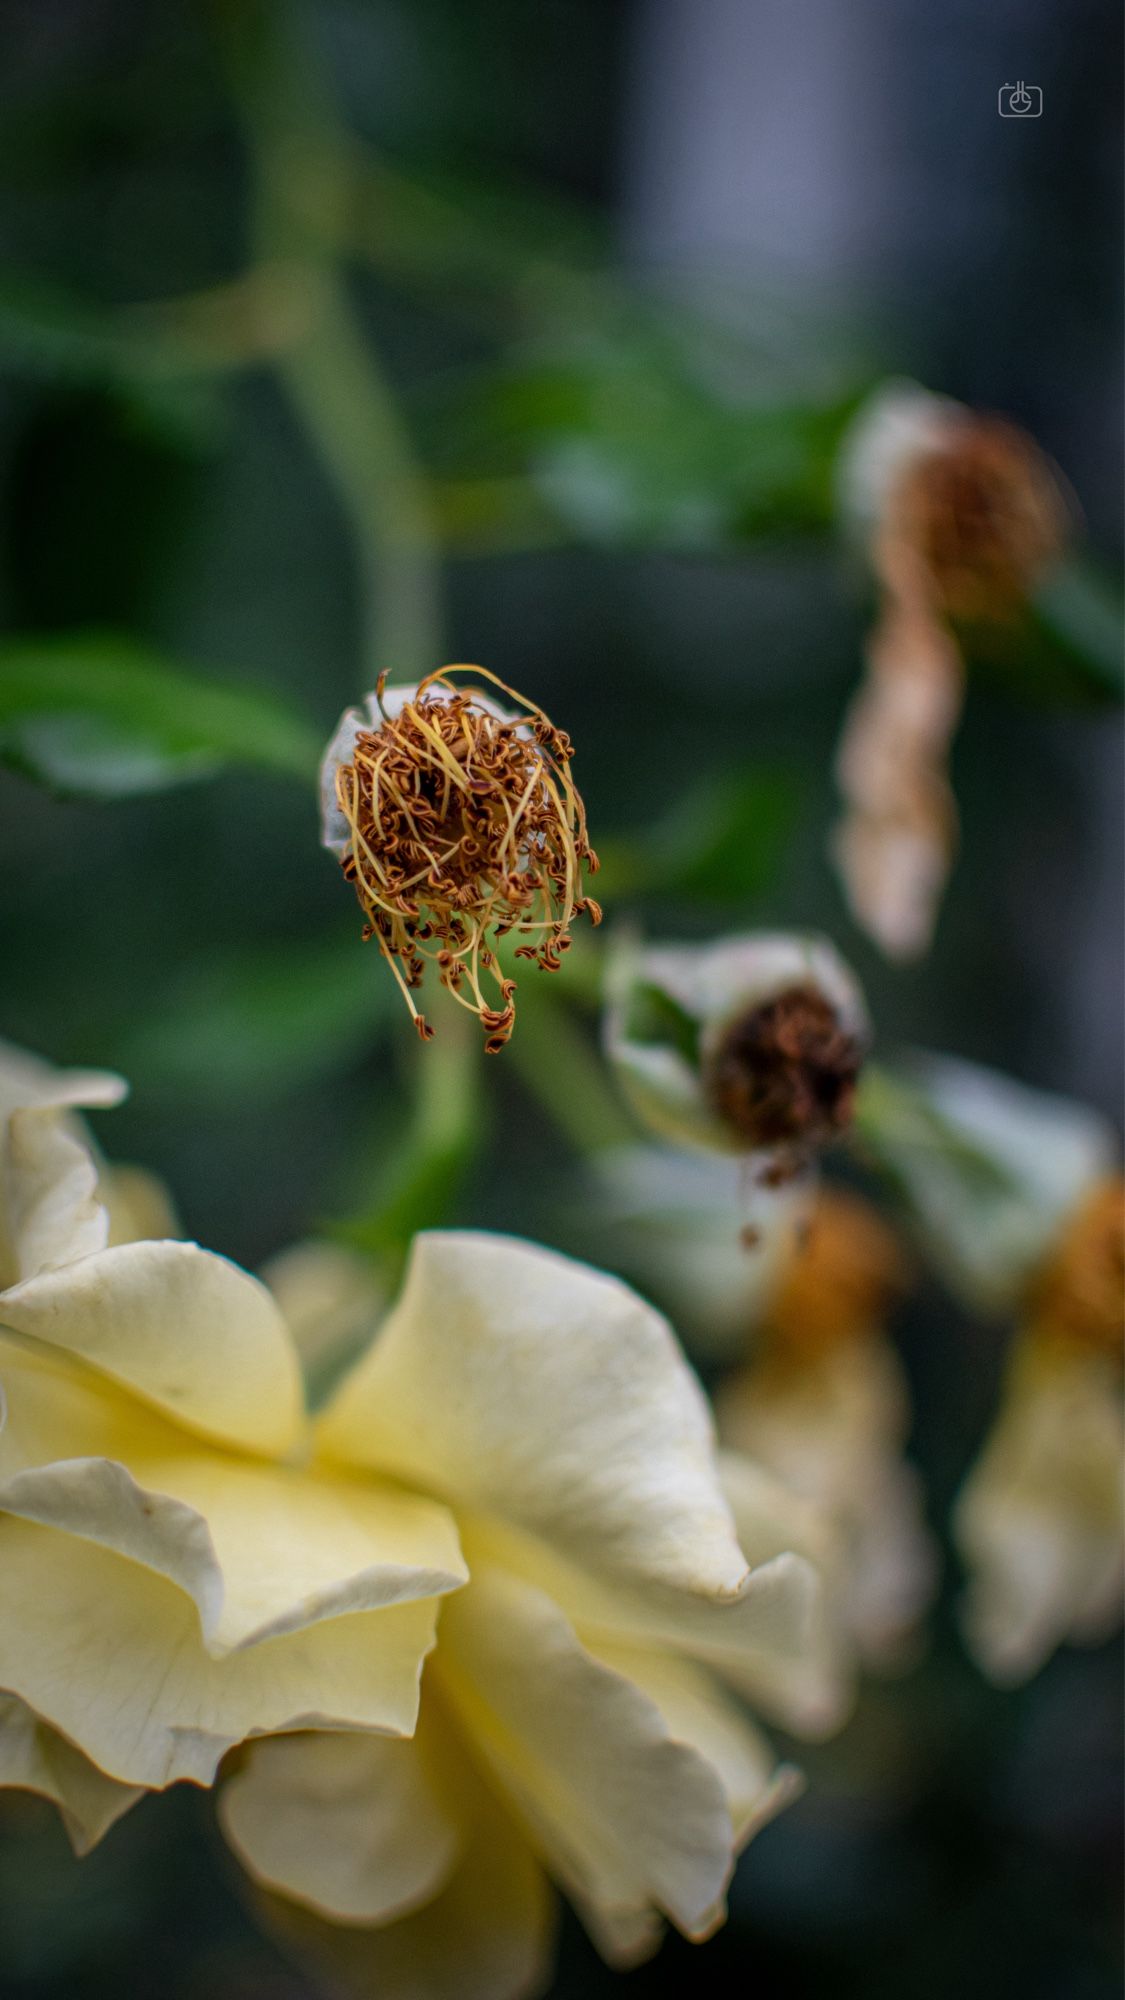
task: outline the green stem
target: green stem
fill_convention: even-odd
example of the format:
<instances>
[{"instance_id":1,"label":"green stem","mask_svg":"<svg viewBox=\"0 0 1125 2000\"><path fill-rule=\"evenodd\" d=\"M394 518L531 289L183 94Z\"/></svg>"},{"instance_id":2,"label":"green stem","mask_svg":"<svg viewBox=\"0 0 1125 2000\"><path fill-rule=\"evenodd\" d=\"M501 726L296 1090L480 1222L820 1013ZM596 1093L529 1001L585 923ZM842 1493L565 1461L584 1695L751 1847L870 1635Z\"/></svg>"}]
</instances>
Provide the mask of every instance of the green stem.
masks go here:
<instances>
[{"instance_id":1,"label":"green stem","mask_svg":"<svg viewBox=\"0 0 1125 2000\"><path fill-rule=\"evenodd\" d=\"M372 686L383 669L412 680L442 663L441 560L425 478L417 462L397 398L366 338L330 246L336 234L323 219L347 199L347 142L311 49L301 45L287 8L270 0L228 0L217 12L244 127L252 171L253 261L296 270L309 311L305 332L277 353L276 372L340 500L350 529L362 587L364 682Z\"/></svg>"},{"instance_id":2,"label":"green stem","mask_svg":"<svg viewBox=\"0 0 1125 2000\"><path fill-rule=\"evenodd\" d=\"M553 996L520 987L514 1033L504 1055L519 1072L522 1083L577 1152L585 1157L636 1141L636 1132L616 1097L610 1077L568 1009Z\"/></svg>"}]
</instances>

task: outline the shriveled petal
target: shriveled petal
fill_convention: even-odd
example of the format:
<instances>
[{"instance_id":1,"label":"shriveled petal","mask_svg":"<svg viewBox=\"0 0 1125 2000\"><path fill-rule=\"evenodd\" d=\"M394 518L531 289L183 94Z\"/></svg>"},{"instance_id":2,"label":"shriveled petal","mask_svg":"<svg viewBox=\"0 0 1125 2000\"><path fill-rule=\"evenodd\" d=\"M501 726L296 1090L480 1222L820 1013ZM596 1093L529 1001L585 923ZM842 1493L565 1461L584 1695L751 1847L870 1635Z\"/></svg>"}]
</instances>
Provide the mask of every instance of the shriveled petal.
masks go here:
<instances>
[{"instance_id":1,"label":"shriveled petal","mask_svg":"<svg viewBox=\"0 0 1125 2000\"><path fill-rule=\"evenodd\" d=\"M0 1436L0 1509L106 1546L176 1582L196 1603L204 1645L213 1656L329 1618L455 1589L467 1578L452 1518L443 1507L379 1481L285 1467L207 1449L111 1383L44 1350L26 1351L0 1338L0 1381L6 1392L7 1418Z\"/></svg>"},{"instance_id":2,"label":"shriveled petal","mask_svg":"<svg viewBox=\"0 0 1125 2000\"><path fill-rule=\"evenodd\" d=\"M746 1571L714 1469L712 1429L707 1404L664 1319L621 1283L570 1260L514 1239L470 1233L433 1233L416 1240L402 1296L370 1350L344 1382L319 1421L320 1445L331 1456L373 1466L532 1531L604 1575L637 1584L654 1583L718 1598L738 1593Z\"/></svg>"},{"instance_id":3,"label":"shriveled petal","mask_svg":"<svg viewBox=\"0 0 1125 2000\"><path fill-rule=\"evenodd\" d=\"M0 1299L0 1325L68 1352L131 1388L182 1425L229 1444L270 1455L283 1455L302 1435L303 1403L298 1361L284 1322L265 1288L227 1260L186 1242L139 1242L103 1250L59 1271L44 1273L12 1288Z\"/></svg>"},{"instance_id":4,"label":"shriveled petal","mask_svg":"<svg viewBox=\"0 0 1125 2000\"><path fill-rule=\"evenodd\" d=\"M474 1562L471 1586L446 1604L436 1668L459 1722L522 1817L554 1876L588 1903L628 1912L652 1908L664 1913L690 1936L710 1929L732 1868L735 1835L720 1773L697 1750L673 1737L656 1703L628 1680L595 1660L551 1598L506 1571Z\"/></svg>"},{"instance_id":5,"label":"shriveled petal","mask_svg":"<svg viewBox=\"0 0 1125 2000\"><path fill-rule=\"evenodd\" d=\"M1044 1358L1031 1353L1018 1357L1001 1412L983 1453L963 1489L954 1516L954 1531L970 1576L964 1619L967 1642L985 1673L1003 1685L1016 1685L1033 1675L1061 1642L1096 1643L1121 1623L1125 1554L1125 1513L1122 1496L1120 1395L1102 1356L1051 1354Z\"/></svg>"},{"instance_id":6,"label":"shriveled petal","mask_svg":"<svg viewBox=\"0 0 1125 2000\"><path fill-rule=\"evenodd\" d=\"M384 1924L433 1899L449 1878L462 1845L456 1819L444 1805L417 1739L396 1741L369 1735L318 1732L265 1739L248 1747L240 1767L222 1789L218 1813L227 1840L255 1880L339 1923Z\"/></svg>"},{"instance_id":7,"label":"shriveled petal","mask_svg":"<svg viewBox=\"0 0 1125 2000\"><path fill-rule=\"evenodd\" d=\"M0 1692L0 1787L14 1787L44 1796L56 1804L75 1852L81 1856L90 1850L142 1794L139 1788L123 1785L106 1776L61 1735L46 1724L19 1697Z\"/></svg>"},{"instance_id":8,"label":"shriveled petal","mask_svg":"<svg viewBox=\"0 0 1125 2000\"><path fill-rule=\"evenodd\" d=\"M0 1218L3 1278L10 1285L62 1267L105 1248L108 1236L108 1217L97 1197L97 1170L87 1147L80 1143L60 1111L49 1109L16 1109L10 1115L0 1148Z\"/></svg>"},{"instance_id":9,"label":"shriveled petal","mask_svg":"<svg viewBox=\"0 0 1125 2000\"><path fill-rule=\"evenodd\" d=\"M462 1835L454 1867L433 1898L414 1911L381 1927L347 1926L318 1919L307 1910L275 1897L257 1899L260 1917L334 1994L381 2000L533 2000L548 1986L555 1905L541 1867L521 1830L498 1798L468 1762L452 1729L443 1732L440 1754L441 1789L445 1808L456 1815Z\"/></svg>"},{"instance_id":10,"label":"shriveled petal","mask_svg":"<svg viewBox=\"0 0 1125 2000\"><path fill-rule=\"evenodd\" d=\"M0 1517L0 1685L20 1695L109 1775L128 1783L159 1788L183 1777L207 1785L227 1748L255 1733L304 1727L367 1728L408 1735L415 1725L421 1662L434 1639L437 1599L426 1599L324 1620L213 1660L203 1648L196 1605L170 1581L112 1551L48 1527L8 1515Z\"/></svg>"}]
</instances>

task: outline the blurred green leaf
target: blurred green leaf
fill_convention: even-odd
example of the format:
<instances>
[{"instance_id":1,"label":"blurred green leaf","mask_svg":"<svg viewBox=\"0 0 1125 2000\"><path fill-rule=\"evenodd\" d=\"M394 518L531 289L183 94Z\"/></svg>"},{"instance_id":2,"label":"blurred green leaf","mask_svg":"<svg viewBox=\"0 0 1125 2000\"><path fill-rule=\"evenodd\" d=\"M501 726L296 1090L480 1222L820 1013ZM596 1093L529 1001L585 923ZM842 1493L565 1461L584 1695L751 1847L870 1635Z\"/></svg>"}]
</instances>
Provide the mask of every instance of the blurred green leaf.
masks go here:
<instances>
[{"instance_id":1,"label":"blurred green leaf","mask_svg":"<svg viewBox=\"0 0 1125 2000\"><path fill-rule=\"evenodd\" d=\"M514 363L458 410L441 410L439 465L472 482L476 495L507 497L504 479L519 471L534 500L575 536L605 545L654 546L693 551L732 548L758 536L827 531L832 519L834 469L840 436L856 404L854 394L811 405L769 397L768 386L754 375L752 351L730 343L730 351L716 356L709 328L688 325L670 330L649 324L642 304L619 326L610 326L567 350Z\"/></svg>"},{"instance_id":2,"label":"blurred green leaf","mask_svg":"<svg viewBox=\"0 0 1125 2000\"><path fill-rule=\"evenodd\" d=\"M11 640L0 646L0 760L65 794L112 800L211 776L229 766L257 768L313 783L320 746L318 735L305 721L266 692L194 677L125 637L97 634Z\"/></svg>"},{"instance_id":3,"label":"blurred green leaf","mask_svg":"<svg viewBox=\"0 0 1125 2000\"><path fill-rule=\"evenodd\" d=\"M384 1161L373 1200L355 1218L338 1225L334 1233L363 1250L389 1262L390 1269L401 1262L412 1238L420 1229L437 1227L448 1214L483 1136L483 1117L479 1072L481 1053L476 1022L440 1001L427 1009L427 1016L435 1020L435 1040L412 1048L413 1114L401 1144Z\"/></svg>"},{"instance_id":4,"label":"blurred green leaf","mask_svg":"<svg viewBox=\"0 0 1125 2000\"><path fill-rule=\"evenodd\" d=\"M1119 591L1090 564L1072 560L1056 569L1035 599L1034 615L1041 629L1060 651L1086 672L1098 687L1120 699L1125 695L1125 612Z\"/></svg>"},{"instance_id":5,"label":"blurred green leaf","mask_svg":"<svg viewBox=\"0 0 1125 2000\"><path fill-rule=\"evenodd\" d=\"M594 885L600 895L615 896L648 892L682 896L707 904L734 904L759 896L777 874L791 836L802 796L795 773L780 770L734 771L711 777L690 788L648 833L599 844L602 870Z\"/></svg>"},{"instance_id":6,"label":"blurred green leaf","mask_svg":"<svg viewBox=\"0 0 1125 2000\"><path fill-rule=\"evenodd\" d=\"M205 968L185 982L166 1008L150 1007L117 1055L122 1067L147 1091L165 1091L198 1100L249 1101L278 1097L347 1066L370 1044L387 1019L395 993L377 954L352 933L348 937L298 945L279 945Z\"/></svg>"}]
</instances>

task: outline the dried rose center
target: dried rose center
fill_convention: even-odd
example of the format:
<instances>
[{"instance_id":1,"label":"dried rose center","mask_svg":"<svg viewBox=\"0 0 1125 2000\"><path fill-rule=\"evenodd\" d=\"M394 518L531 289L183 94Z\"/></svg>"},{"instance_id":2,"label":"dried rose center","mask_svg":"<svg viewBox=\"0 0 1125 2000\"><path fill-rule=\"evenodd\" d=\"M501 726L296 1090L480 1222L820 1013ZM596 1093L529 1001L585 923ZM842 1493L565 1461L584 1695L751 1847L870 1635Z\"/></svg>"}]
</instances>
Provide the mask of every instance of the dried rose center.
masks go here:
<instances>
[{"instance_id":1,"label":"dried rose center","mask_svg":"<svg viewBox=\"0 0 1125 2000\"><path fill-rule=\"evenodd\" d=\"M584 913L599 922L600 907L581 893L581 864L593 872L598 861L587 839L584 808L569 776L571 741L531 704L520 721L501 719L483 705L479 693L435 674L396 716L357 736L351 762L337 772L337 800L352 833L343 866L367 918L365 937L375 937L397 976L423 1039L433 1033L410 997L422 982L427 958L437 963L441 982L483 1023L489 1052L503 1046L513 1026L515 981L504 977L486 940L514 932L530 940L515 951L547 970L558 969L573 917ZM481 982L487 979L499 990L492 1005Z\"/></svg>"},{"instance_id":2,"label":"dried rose center","mask_svg":"<svg viewBox=\"0 0 1125 2000\"><path fill-rule=\"evenodd\" d=\"M841 1026L836 1010L817 989L800 986L788 990L732 1023L715 1053L710 1070L711 1099L719 1115L751 1147L792 1144L811 1149L843 1130L850 1121L862 1055L859 1039Z\"/></svg>"},{"instance_id":3,"label":"dried rose center","mask_svg":"<svg viewBox=\"0 0 1125 2000\"><path fill-rule=\"evenodd\" d=\"M1019 429L994 419L975 419L962 425L948 445L919 459L905 475L894 496L897 531L921 555L941 605L951 617L968 621L1010 618L1062 544L1066 528L1066 511L1059 486L1045 457Z\"/></svg>"}]
</instances>

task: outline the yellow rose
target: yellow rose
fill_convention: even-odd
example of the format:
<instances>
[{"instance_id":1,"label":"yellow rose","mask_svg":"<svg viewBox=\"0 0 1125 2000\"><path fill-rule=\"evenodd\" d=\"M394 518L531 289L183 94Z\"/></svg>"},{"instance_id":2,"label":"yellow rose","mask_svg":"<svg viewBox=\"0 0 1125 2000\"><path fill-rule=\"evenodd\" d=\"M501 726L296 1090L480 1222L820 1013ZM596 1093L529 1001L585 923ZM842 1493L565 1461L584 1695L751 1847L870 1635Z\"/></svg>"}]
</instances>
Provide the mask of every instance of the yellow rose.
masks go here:
<instances>
[{"instance_id":1,"label":"yellow rose","mask_svg":"<svg viewBox=\"0 0 1125 2000\"><path fill-rule=\"evenodd\" d=\"M629 1964L655 1947L664 1917L698 1939L722 1922L726 1886L740 1845L793 1794L796 1783L723 1683L795 1727L821 1730L839 1718L842 1693L831 1637L821 1620L816 1519L747 1463L732 1463L724 1492L706 1403L663 1318L618 1281L524 1242L470 1233L429 1233L416 1240L401 1300L317 1420L318 1464L338 1476L390 1477L455 1509L471 1580L443 1603L416 1736L409 1744L319 1730L248 1744L220 1798L225 1834L258 1883L286 1898L278 1919L336 1971L385 1994L499 1998L543 1983L551 1912L544 1871L564 1888L605 1956Z\"/></svg>"},{"instance_id":2,"label":"yellow rose","mask_svg":"<svg viewBox=\"0 0 1125 2000\"><path fill-rule=\"evenodd\" d=\"M466 1579L452 1516L439 1504L337 1468L306 1469L307 1430L296 1348L267 1289L223 1258L176 1240L119 1240L129 1218L128 1184L117 1183L113 1231L102 1177L72 1106L116 1101L124 1089L116 1078L56 1074L12 1052L0 1058L0 1490L0 1687L16 1698L0 1721L0 1775L55 1795L75 1826L98 1826L78 1797L90 1774L54 1747L60 1737L109 1781L158 1788L182 1777L208 1784L224 1751L254 1732L315 1723L410 1733L416 1717L421 1662L433 1640L439 1596ZM133 1217L153 1206L132 1183ZM26 1709L53 1735L29 1735Z\"/></svg>"}]
</instances>

